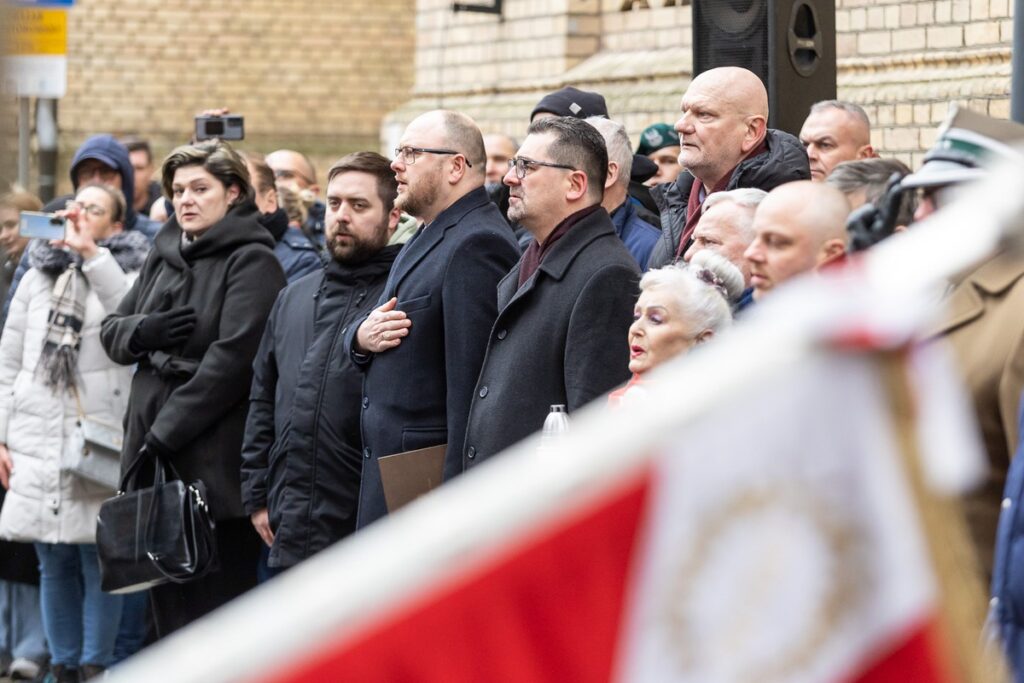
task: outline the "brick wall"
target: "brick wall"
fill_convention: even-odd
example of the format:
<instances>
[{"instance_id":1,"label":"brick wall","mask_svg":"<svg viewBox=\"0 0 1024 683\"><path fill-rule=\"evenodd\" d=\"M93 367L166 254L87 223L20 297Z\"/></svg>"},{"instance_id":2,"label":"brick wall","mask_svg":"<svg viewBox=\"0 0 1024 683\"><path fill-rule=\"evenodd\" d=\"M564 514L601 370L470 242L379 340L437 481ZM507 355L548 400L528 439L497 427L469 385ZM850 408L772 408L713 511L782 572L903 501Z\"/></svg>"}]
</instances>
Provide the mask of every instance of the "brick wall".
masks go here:
<instances>
[{"instance_id":1,"label":"brick wall","mask_svg":"<svg viewBox=\"0 0 1024 683\"><path fill-rule=\"evenodd\" d=\"M89 134L100 132L141 134L153 140L160 155L189 138L194 114L208 107L226 106L246 117L246 149L269 151L286 145L312 154L322 178L329 163L342 154L357 149L376 148L382 115L408 98L413 79L414 0L250 0L214 4L205 0L78 0L69 13L68 92L58 105L64 166L74 148Z\"/></svg>"},{"instance_id":2,"label":"brick wall","mask_svg":"<svg viewBox=\"0 0 1024 683\"><path fill-rule=\"evenodd\" d=\"M599 91L606 96L611 114L625 124L634 142L639 132L652 122L676 120L679 98L689 82L691 70L691 7L681 1L565 0L544 3L537 0L504 0L504 22L491 15L452 14L445 0L419 0L416 83L412 99L386 117L381 143L387 147L409 119L421 112L439 106L460 109L475 117L483 129L523 135L531 109L544 93L567 84ZM880 151L916 165L931 144L951 100L995 116L1008 117L1012 23L1010 0L837 0L838 96L864 105L874 123L873 142Z\"/></svg>"}]
</instances>

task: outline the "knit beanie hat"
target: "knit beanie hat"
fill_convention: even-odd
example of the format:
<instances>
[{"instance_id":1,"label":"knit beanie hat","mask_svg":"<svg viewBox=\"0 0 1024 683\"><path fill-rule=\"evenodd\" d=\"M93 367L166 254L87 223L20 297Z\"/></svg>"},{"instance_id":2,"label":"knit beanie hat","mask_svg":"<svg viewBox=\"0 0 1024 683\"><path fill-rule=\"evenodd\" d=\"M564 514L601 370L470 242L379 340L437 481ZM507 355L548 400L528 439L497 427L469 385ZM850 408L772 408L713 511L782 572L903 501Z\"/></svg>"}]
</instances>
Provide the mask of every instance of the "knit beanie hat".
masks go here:
<instances>
[{"instance_id":1,"label":"knit beanie hat","mask_svg":"<svg viewBox=\"0 0 1024 683\"><path fill-rule=\"evenodd\" d=\"M599 116L608 117L607 105L603 96L595 92L582 91L573 87L565 87L542 98L530 115L531 122L538 113L546 112L561 116L565 116L583 119L593 116Z\"/></svg>"}]
</instances>

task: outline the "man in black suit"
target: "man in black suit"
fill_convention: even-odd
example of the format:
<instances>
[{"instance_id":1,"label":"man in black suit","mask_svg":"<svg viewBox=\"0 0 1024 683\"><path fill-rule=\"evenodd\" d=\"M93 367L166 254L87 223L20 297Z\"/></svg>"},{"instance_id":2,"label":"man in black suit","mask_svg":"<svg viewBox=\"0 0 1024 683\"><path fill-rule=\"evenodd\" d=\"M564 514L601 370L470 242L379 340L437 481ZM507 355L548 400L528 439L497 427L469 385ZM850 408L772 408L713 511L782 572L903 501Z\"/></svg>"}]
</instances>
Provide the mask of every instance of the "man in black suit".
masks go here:
<instances>
[{"instance_id":1,"label":"man in black suit","mask_svg":"<svg viewBox=\"0 0 1024 683\"><path fill-rule=\"evenodd\" d=\"M354 323L347 334L354 361L365 370L362 414L363 464L358 523L360 528L386 514L378 457L443 444L448 445L444 469L445 481L461 473L463 442L470 402L497 307L496 284L518 259L519 250L508 224L489 200L484 187L486 157L481 132L469 117L448 110L425 113L410 123L400 140L392 166L399 186L395 205L424 223L398 255L377 308L360 323Z\"/></svg>"},{"instance_id":2,"label":"man in black suit","mask_svg":"<svg viewBox=\"0 0 1024 683\"><path fill-rule=\"evenodd\" d=\"M470 411L464 446L465 467L470 468L542 428L551 404L564 404L571 413L592 400L599 399L628 379L628 331L638 293L639 267L619 237L602 201L609 160L602 135L588 123L571 117L537 119L532 125L503 182L511 187L509 217L527 228L534 238L517 266L498 284L498 309Z\"/></svg>"}]
</instances>

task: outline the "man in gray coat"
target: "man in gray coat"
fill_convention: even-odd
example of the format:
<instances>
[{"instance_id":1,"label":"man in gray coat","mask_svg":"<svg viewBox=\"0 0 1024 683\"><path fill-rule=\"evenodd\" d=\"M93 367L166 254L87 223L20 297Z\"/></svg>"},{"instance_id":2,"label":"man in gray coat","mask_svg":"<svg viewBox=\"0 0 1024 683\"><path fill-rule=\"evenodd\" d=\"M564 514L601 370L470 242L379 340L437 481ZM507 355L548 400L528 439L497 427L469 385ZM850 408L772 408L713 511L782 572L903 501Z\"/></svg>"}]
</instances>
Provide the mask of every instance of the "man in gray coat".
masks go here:
<instances>
[{"instance_id":1,"label":"man in gray coat","mask_svg":"<svg viewBox=\"0 0 1024 683\"><path fill-rule=\"evenodd\" d=\"M534 238L519 262L498 285L498 316L491 330L482 368L473 395L463 452L465 468L472 467L540 429L552 404L564 404L570 412L604 395L629 378L627 334L638 292L639 270L636 262L617 235L607 211L601 206L608 165L607 151L600 133L582 120L566 117L535 120L503 180L510 188L509 219L526 227Z\"/></svg>"}]
</instances>

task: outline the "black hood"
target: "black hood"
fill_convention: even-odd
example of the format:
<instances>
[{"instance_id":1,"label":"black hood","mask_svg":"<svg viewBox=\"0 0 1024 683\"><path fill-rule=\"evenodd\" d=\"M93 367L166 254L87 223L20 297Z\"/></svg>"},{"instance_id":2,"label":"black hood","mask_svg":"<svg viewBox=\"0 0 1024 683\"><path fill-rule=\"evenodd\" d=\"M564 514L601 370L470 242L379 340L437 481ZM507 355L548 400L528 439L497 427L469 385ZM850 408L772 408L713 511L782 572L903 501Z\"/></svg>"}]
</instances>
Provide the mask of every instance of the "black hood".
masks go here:
<instances>
[{"instance_id":1,"label":"black hood","mask_svg":"<svg viewBox=\"0 0 1024 683\"><path fill-rule=\"evenodd\" d=\"M90 137L79 147L74 156L70 168L70 174L72 185L77 192L78 187L76 173L79 165L86 160L95 159L110 167L118 170L121 176L122 183L121 190L125 198L127 206L126 225L133 225L136 213L133 207L134 199L134 172L127 148L110 134L101 134Z\"/></svg>"},{"instance_id":2,"label":"black hood","mask_svg":"<svg viewBox=\"0 0 1024 683\"><path fill-rule=\"evenodd\" d=\"M175 216L172 215L160 230L155 239L155 249L169 263L180 269L186 269L189 263L226 252L248 244L262 244L272 250L275 245L273 237L258 221L259 212L252 200L245 200L229 209L225 217L194 241L183 246L180 227Z\"/></svg>"}]
</instances>

